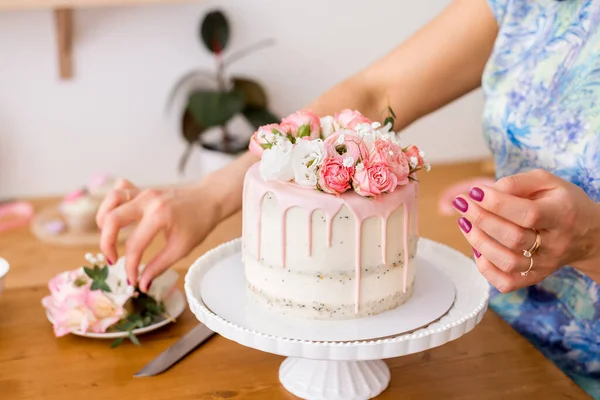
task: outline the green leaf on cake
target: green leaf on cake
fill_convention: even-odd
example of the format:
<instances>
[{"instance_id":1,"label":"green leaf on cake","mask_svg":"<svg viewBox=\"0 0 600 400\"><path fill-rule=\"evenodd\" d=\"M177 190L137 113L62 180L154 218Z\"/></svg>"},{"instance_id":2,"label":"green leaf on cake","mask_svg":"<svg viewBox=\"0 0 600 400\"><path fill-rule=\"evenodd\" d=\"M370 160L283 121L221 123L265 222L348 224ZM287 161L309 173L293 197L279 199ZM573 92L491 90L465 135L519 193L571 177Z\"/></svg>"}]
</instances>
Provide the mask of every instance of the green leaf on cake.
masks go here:
<instances>
[{"instance_id":1,"label":"green leaf on cake","mask_svg":"<svg viewBox=\"0 0 600 400\"><path fill-rule=\"evenodd\" d=\"M389 105L388 107L388 111L393 119L397 119L397 117L393 110Z\"/></svg>"},{"instance_id":2,"label":"green leaf on cake","mask_svg":"<svg viewBox=\"0 0 600 400\"><path fill-rule=\"evenodd\" d=\"M394 118L390 116L391 117L387 117L384 121L383 125L386 126L388 123L391 124L391 125L393 129L394 123Z\"/></svg>"},{"instance_id":3,"label":"green leaf on cake","mask_svg":"<svg viewBox=\"0 0 600 400\"><path fill-rule=\"evenodd\" d=\"M308 136L310 136L311 133L309 124L303 124L305 125L300 126L297 133L298 138L302 138Z\"/></svg>"}]
</instances>

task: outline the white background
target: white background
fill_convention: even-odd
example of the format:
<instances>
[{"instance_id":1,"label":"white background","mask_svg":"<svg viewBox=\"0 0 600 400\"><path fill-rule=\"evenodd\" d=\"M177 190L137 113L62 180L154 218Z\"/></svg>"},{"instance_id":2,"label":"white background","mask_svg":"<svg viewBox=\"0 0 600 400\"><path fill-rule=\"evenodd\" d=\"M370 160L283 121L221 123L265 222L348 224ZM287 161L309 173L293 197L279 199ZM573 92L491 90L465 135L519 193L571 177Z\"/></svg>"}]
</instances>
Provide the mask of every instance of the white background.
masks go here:
<instances>
[{"instance_id":1,"label":"white background","mask_svg":"<svg viewBox=\"0 0 600 400\"><path fill-rule=\"evenodd\" d=\"M267 89L274 112L283 115L302 107L327 88L385 54L429 20L447 4L447 0L410 1L318 0L222 0L212 2L79 10L75 11L74 80L62 82L58 77L54 22L51 11L2 12L0 19L0 198L10 196L59 194L81 186L93 172L104 171L127 177L142 185L166 184L195 179L224 162L218 157L195 150L185 177L179 177L176 166L185 144L180 137L175 116L164 112L168 92L178 78L192 68L213 68L213 61L197 39L197 26L204 12L217 5L227 13L234 31L228 50L235 50L262 39L275 37L277 44L235 64L231 72L245 74L262 82ZM414 124L406 130L407 141L420 145L433 163L480 158L489 154L481 136L482 95L478 91Z\"/></svg>"}]
</instances>

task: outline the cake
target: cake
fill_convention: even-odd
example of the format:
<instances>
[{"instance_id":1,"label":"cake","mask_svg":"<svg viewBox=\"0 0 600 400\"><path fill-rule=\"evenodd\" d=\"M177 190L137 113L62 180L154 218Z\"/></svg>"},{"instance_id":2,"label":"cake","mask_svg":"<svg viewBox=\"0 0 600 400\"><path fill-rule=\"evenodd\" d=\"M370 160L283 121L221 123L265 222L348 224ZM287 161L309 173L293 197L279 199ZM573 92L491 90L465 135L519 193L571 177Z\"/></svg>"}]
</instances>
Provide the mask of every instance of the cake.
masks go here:
<instances>
[{"instance_id":1,"label":"cake","mask_svg":"<svg viewBox=\"0 0 600 400\"><path fill-rule=\"evenodd\" d=\"M315 319L347 319L378 314L398 307L411 296L415 278L414 260L418 243L417 220L418 185L414 174L420 169L428 169L421 152L415 146L401 147L393 130L393 116L383 123L371 122L357 111L345 110L333 116L321 118L305 110L284 118L280 124L268 125L257 130L250 142L250 150L261 156L262 160L249 169L244 179L242 253L248 294L252 300L275 312L296 317Z\"/></svg>"}]
</instances>

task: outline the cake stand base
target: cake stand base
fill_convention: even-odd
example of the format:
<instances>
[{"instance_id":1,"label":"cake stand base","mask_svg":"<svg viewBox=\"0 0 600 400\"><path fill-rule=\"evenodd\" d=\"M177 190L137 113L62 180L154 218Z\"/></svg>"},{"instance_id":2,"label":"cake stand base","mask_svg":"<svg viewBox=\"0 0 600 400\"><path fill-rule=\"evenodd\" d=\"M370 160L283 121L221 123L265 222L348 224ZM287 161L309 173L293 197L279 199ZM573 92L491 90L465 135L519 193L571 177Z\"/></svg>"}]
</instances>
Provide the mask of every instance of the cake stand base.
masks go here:
<instances>
[{"instance_id":1,"label":"cake stand base","mask_svg":"<svg viewBox=\"0 0 600 400\"><path fill-rule=\"evenodd\" d=\"M301 399L312 400L364 400L374 398L386 389L390 381L390 371L386 363L380 360L366 361L338 361L306 359L289 357L281 365L279 371L279 379L284 388Z\"/></svg>"}]
</instances>

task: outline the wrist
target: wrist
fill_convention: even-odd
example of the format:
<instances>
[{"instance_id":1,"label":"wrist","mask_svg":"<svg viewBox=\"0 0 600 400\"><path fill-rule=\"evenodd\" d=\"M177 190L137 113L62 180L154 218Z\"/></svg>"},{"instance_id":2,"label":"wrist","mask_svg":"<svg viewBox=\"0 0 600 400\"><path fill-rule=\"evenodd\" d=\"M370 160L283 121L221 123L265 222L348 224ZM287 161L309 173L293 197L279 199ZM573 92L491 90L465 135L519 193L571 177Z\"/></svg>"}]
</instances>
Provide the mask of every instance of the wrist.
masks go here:
<instances>
[{"instance_id":1,"label":"wrist","mask_svg":"<svg viewBox=\"0 0 600 400\"><path fill-rule=\"evenodd\" d=\"M581 260L572 266L589 275L591 273L596 274L600 274L600 203L595 203L594 201L590 215L590 227L586 234L585 242L587 242L588 251Z\"/></svg>"}]
</instances>

